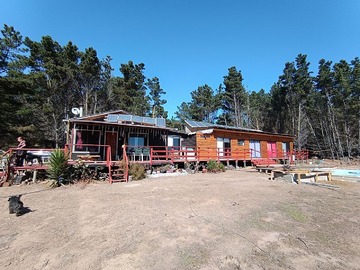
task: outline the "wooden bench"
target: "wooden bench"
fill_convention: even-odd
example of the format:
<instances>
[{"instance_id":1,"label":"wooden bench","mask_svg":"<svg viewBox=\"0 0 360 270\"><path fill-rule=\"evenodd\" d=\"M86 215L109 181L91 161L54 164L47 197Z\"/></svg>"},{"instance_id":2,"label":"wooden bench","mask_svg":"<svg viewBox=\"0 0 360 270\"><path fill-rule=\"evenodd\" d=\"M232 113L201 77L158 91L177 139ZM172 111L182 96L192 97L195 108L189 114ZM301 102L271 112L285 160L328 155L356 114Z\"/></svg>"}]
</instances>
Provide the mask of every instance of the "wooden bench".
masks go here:
<instances>
[{"instance_id":1,"label":"wooden bench","mask_svg":"<svg viewBox=\"0 0 360 270\"><path fill-rule=\"evenodd\" d=\"M276 174L288 175L297 176L297 183L300 184L301 182L301 176L304 175L310 174L310 178L314 176L315 182L318 182L319 178L319 176L326 176L328 181L332 181L332 175L331 171L321 171L301 170L294 170L290 171L276 170L272 170L270 180L274 180L276 178Z\"/></svg>"},{"instance_id":2,"label":"wooden bench","mask_svg":"<svg viewBox=\"0 0 360 270\"><path fill-rule=\"evenodd\" d=\"M270 173L271 172L276 169L273 167L257 166L256 165L256 170L260 172Z\"/></svg>"}]
</instances>

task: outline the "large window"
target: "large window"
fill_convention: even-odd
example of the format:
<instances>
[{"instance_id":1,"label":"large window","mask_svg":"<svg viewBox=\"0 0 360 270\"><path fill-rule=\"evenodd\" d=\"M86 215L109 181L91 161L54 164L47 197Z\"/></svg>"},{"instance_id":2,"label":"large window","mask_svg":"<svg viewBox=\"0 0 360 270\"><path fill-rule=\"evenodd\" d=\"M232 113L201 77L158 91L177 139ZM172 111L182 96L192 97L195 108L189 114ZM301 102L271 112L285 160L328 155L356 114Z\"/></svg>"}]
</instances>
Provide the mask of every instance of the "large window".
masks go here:
<instances>
[{"instance_id":1,"label":"large window","mask_svg":"<svg viewBox=\"0 0 360 270\"><path fill-rule=\"evenodd\" d=\"M100 151L100 145L99 147L100 141L100 131L78 130L77 129L75 135L74 148L74 152L82 152L99 153Z\"/></svg>"},{"instance_id":2,"label":"large window","mask_svg":"<svg viewBox=\"0 0 360 270\"><path fill-rule=\"evenodd\" d=\"M147 145L146 134L130 134L129 139L129 146L134 147L142 147Z\"/></svg>"},{"instance_id":3,"label":"large window","mask_svg":"<svg viewBox=\"0 0 360 270\"><path fill-rule=\"evenodd\" d=\"M250 140L250 144L251 156L253 158L260 158L261 156L261 148L260 141L254 140Z\"/></svg>"}]
</instances>

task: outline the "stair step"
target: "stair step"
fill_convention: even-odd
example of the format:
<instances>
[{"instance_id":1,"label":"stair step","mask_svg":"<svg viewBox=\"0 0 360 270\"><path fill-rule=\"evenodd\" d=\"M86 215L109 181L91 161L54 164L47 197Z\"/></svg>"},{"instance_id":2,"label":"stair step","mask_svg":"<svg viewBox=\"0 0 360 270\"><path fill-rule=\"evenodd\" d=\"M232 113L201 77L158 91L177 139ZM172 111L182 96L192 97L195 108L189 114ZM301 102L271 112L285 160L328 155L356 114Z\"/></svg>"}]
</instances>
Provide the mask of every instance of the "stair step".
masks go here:
<instances>
[{"instance_id":1,"label":"stair step","mask_svg":"<svg viewBox=\"0 0 360 270\"><path fill-rule=\"evenodd\" d=\"M125 176L125 174L112 174L112 177L116 177Z\"/></svg>"},{"instance_id":2,"label":"stair step","mask_svg":"<svg viewBox=\"0 0 360 270\"><path fill-rule=\"evenodd\" d=\"M271 159L260 159L258 160L252 160L252 163L255 165L262 165L273 164L277 164L279 163Z\"/></svg>"},{"instance_id":3,"label":"stair step","mask_svg":"<svg viewBox=\"0 0 360 270\"><path fill-rule=\"evenodd\" d=\"M120 179L112 179L112 182L126 182L126 179L124 178Z\"/></svg>"},{"instance_id":4,"label":"stair step","mask_svg":"<svg viewBox=\"0 0 360 270\"><path fill-rule=\"evenodd\" d=\"M124 170L119 170L121 169L117 170L112 170L112 172L124 172Z\"/></svg>"}]
</instances>

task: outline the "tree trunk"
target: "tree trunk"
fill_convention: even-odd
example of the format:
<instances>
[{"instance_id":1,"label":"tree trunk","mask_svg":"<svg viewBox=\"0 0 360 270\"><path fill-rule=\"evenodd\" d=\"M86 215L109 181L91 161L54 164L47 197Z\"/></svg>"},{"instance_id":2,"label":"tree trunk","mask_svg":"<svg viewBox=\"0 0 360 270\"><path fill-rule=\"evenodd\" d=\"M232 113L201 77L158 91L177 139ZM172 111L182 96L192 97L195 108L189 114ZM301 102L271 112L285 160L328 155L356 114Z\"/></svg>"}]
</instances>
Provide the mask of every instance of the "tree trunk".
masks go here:
<instances>
[{"instance_id":1,"label":"tree trunk","mask_svg":"<svg viewBox=\"0 0 360 270\"><path fill-rule=\"evenodd\" d=\"M302 105L301 107L301 102L299 102L298 107L298 118L297 131L298 145L298 149L301 150L302 146L302 142L300 141L301 136L300 132L301 134L301 109Z\"/></svg>"},{"instance_id":2,"label":"tree trunk","mask_svg":"<svg viewBox=\"0 0 360 270\"><path fill-rule=\"evenodd\" d=\"M54 126L54 130L52 131L54 131L55 143L56 144L55 147L58 148L59 148L59 139L58 132L56 115L54 113L52 114L54 123L53 122Z\"/></svg>"},{"instance_id":3,"label":"tree trunk","mask_svg":"<svg viewBox=\"0 0 360 270\"><path fill-rule=\"evenodd\" d=\"M85 91L85 95L84 108L84 116L87 116L88 114L88 102L89 96L88 91Z\"/></svg>"},{"instance_id":4,"label":"tree trunk","mask_svg":"<svg viewBox=\"0 0 360 270\"><path fill-rule=\"evenodd\" d=\"M341 141L338 130L335 120L335 113L333 107L332 108L330 97L328 92L326 92L327 99L327 103L328 111L330 118L330 125L332 130L332 134L334 142L337 142L337 146L336 155L339 160L340 156L343 157L343 150L342 146Z\"/></svg>"}]
</instances>

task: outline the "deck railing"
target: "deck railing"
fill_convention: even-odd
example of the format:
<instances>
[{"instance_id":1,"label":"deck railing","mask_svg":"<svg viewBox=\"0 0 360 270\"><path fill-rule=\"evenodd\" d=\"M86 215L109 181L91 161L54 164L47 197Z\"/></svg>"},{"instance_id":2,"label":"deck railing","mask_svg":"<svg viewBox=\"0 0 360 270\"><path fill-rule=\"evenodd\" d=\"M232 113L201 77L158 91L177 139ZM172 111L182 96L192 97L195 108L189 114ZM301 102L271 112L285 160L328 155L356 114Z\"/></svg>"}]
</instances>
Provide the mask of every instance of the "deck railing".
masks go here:
<instances>
[{"instance_id":1,"label":"deck railing","mask_svg":"<svg viewBox=\"0 0 360 270\"><path fill-rule=\"evenodd\" d=\"M267 156L264 157L259 150L249 148L249 149L214 148L194 147L180 147L158 146L125 146L126 152L130 162L134 162L154 164L165 162L188 162L201 161L205 162L210 160L221 161L251 161L259 159L267 159L270 161L288 160L291 164L298 160L308 160L308 151L304 150L283 151L279 152L275 151L267 152Z\"/></svg>"},{"instance_id":2,"label":"deck railing","mask_svg":"<svg viewBox=\"0 0 360 270\"><path fill-rule=\"evenodd\" d=\"M277 160L288 160L291 164L295 161L307 161L310 153L306 150L295 150L278 152L274 151L266 157L262 157L260 151L253 149L210 148L196 147L147 146L134 146L124 145L120 155L116 154L115 160L112 160L113 153L110 145L86 144L81 144L82 147L97 149L98 150L93 152L85 151L72 151L79 145L73 144L66 144L63 150L69 154L69 163L74 162L80 158L86 163L94 163L98 162L105 163L109 168L116 159L125 159L129 162L140 162L154 164L164 162L183 162L206 161L212 160L221 161L236 161L255 160L259 158ZM5 154L11 156L19 150L25 150L43 158L43 163L46 163L47 159L54 150L50 148L24 148L20 149L16 148L10 148Z\"/></svg>"}]
</instances>

